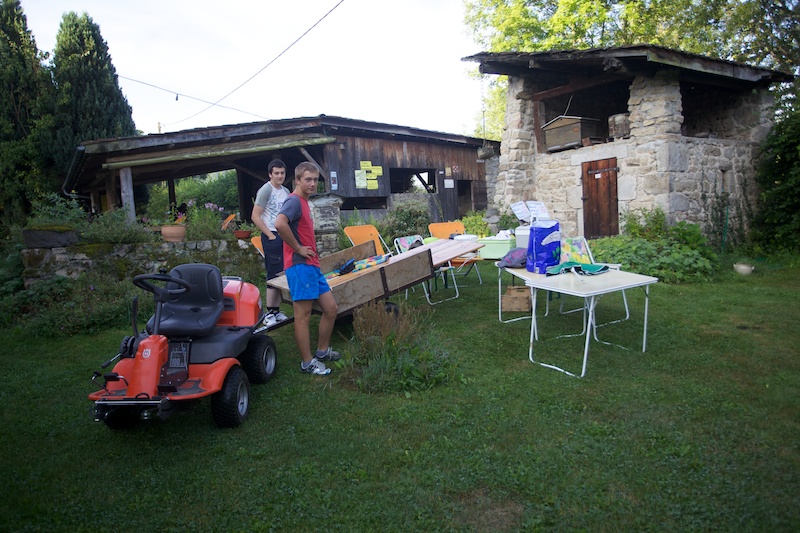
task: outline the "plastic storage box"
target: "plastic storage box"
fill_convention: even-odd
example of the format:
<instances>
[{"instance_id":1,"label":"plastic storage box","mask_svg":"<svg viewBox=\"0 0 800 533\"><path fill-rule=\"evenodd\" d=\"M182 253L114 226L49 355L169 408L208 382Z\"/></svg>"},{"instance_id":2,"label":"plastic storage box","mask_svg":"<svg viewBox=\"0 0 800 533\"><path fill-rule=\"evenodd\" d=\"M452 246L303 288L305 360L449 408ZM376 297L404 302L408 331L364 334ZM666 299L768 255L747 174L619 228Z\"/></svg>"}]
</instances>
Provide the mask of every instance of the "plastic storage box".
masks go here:
<instances>
[{"instance_id":1,"label":"plastic storage box","mask_svg":"<svg viewBox=\"0 0 800 533\"><path fill-rule=\"evenodd\" d=\"M478 243L485 245L478 250L479 256L484 259L502 259L514 246L516 242L514 238L507 239L479 238Z\"/></svg>"}]
</instances>

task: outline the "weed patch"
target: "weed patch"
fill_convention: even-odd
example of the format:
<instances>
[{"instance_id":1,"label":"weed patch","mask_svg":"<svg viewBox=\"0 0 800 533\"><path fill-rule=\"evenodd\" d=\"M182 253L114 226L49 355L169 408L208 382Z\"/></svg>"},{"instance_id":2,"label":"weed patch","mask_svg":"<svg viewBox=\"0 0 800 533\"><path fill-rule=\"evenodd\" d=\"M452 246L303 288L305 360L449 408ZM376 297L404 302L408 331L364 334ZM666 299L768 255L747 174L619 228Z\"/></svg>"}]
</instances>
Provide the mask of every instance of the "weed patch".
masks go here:
<instances>
[{"instance_id":1,"label":"weed patch","mask_svg":"<svg viewBox=\"0 0 800 533\"><path fill-rule=\"evenodd\" d=\"M340 367L344 372L343 381L352 385L365 392L407 392L425 390L450 381L454 373L455 364L441 344L436 342L435 332L425 322L420 312L405 305L387 311L383 302L373 302L357 308L354 313L352 342Z\"/></svg>"}]
</instances>

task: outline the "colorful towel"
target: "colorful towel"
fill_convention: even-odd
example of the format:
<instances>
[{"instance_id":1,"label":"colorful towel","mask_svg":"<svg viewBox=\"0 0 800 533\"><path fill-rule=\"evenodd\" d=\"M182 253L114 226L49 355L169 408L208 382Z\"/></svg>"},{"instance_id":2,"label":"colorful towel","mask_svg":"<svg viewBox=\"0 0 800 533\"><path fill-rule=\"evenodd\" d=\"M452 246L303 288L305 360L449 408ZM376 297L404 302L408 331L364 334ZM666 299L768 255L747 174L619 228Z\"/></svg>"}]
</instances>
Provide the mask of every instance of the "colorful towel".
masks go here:
<instances>
[{"instance_id":1,"label":"colorful towel","mask_svg":"<svg viewBox=\"0 0 800 533\"><path fill-rule=\"evenodd\" d=\"M352 260L348 261L333 271L325 275L325 279L329 279L352 272L366 269L388 261L390 254L378 255L359 260L351 263ZM352 263L353 267L349 268ZM346 264L347 268L343 268Z\"/></svg>"},{"instance_id":2,"label":"colorful towel","mask_svg":"<svg viewBox=\"0 0 800 533\"><path fill-rule=\"evenodd\" d=\"M608 271L609 269L608 265L588 263L580 263L572 261L567 261L546 269L546 275L548 276L560 274L566 272L572 271L577 274L586 275L597 275Z\"/></svg>"}]
</instances>

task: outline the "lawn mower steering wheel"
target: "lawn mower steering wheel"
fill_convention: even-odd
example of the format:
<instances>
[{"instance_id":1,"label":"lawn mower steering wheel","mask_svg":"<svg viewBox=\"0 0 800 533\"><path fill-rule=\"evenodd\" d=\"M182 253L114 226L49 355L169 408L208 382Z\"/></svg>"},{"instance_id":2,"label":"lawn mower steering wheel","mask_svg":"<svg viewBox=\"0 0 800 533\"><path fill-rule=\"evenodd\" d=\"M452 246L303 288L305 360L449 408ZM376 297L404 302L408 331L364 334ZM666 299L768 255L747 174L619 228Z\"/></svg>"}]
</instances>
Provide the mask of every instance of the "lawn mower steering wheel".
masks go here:
<instances>
[{"instance_id":1,"label":"lawn mower steering wheel","mask_svg":"<svg viewBox=\"0 0 800 533\"><path fill-rule=\"evenodd\" d=\"M144 274L133 277L133 284L138 287L149 292L153 293L157 302L167 302L171 297L185 293L191 289L190 283L183 279L164 274ZM150 280L176 284L180 287L171 288L154 285Z\"/></svg>"}]
</instances>

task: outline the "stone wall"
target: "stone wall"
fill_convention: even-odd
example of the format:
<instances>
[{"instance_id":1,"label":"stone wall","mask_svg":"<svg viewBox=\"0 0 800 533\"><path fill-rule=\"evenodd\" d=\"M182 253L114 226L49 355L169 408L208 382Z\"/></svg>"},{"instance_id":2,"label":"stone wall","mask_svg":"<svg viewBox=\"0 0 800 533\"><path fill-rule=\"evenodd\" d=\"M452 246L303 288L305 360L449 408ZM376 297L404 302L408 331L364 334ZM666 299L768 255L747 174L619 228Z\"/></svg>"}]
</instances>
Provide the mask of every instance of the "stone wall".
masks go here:
<instances>
[{"instance_id":1,"label":"stone wall","mask_svg":"<svg viewBox=\"0 0 800 533\"><path fill-rule=\"evenodd\" d=\"M264 260L248 240L222 241L170 242L135 244L78 244L66 247L26 249L22 251L25 283L26 288L39 281L57 276L76 277L82 273L97 271L125 280L142 273L156 273L163 268L169 270L179 264L194 262L214 264L219 267L223 275L237 276L254 283L265 280ZM338 251L339 213L340 199L334 196L322 195L311 202L312 213L315 223L318 251L322 257Z\"/></svg>"},{"instance_id":2,"label":"stone wall","mask_svg":"<svg viewBox=\"0 0 800 533\"><path fill-rule=\"evenodd\" d=\"M501 149L498 182L489 201L500 213L509 212L511 203L522 200L543 201L553 218L559 220L564 235L583 235L582 163L616 157L618 168L618 209L620 214L633 209L662 207L671 222L684 221L701 224L707 234L715 233L723 215L731 230L744 231L748 223L746 215L755 203L757 192L754 180L758 143L768 129L768 98L763 94L746 95L741 98L749 104L747 112L739 112L740 117L719 122L729 124L729 132L741 132L745 123L753 133L746 138L724 139L711 136L689 137L682 135L683 110L680 84L674 71L664 71L651 78L639 77L631 84L628 104L630 115L630 138L554 153L538 153L533 134L533 103L515 96L526 86L520 78L509 79L506 120Z\"/></svg>"},{"instance_id":3,"label":"stone wall","mask_svg":"<svg viewBox=\"0 0 800 533\"><path fill-rule=\"evenodd\" d=\"M26 249L22 251L26 287L44 279L61 276L74 278L84 273L95 271L124 280L143 273L158 273L161 268L169 270L177 265L192 262L209 263L218 266L224 275L238 276L251 281L263 279L264 266L261 257L248 241L200 241L194 242L126 244L111 245L107 244L75 245L67 247Z\"/></svg>"}]
</instances>

